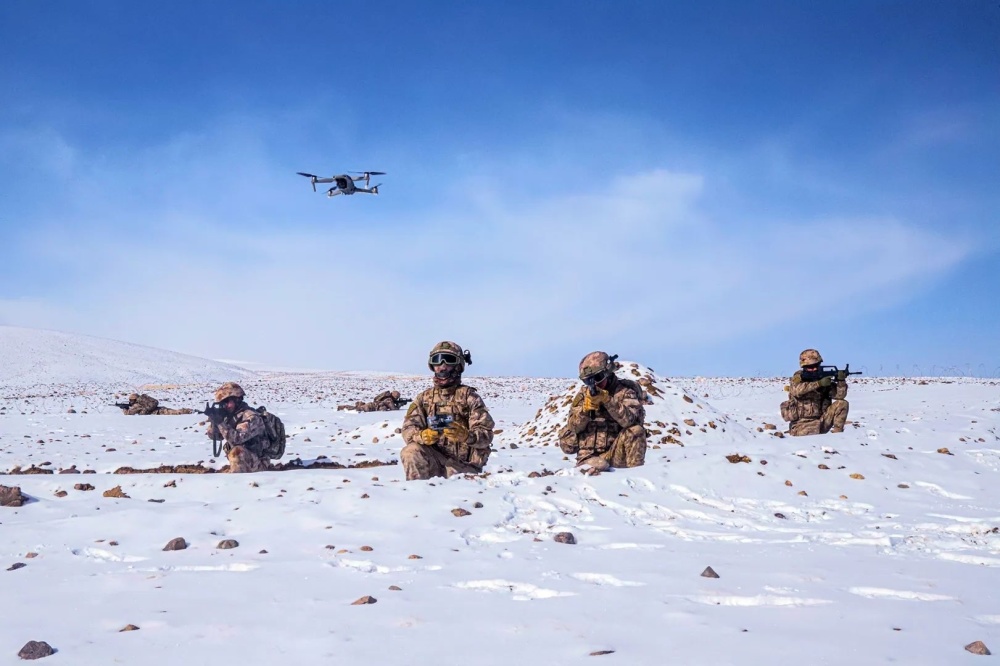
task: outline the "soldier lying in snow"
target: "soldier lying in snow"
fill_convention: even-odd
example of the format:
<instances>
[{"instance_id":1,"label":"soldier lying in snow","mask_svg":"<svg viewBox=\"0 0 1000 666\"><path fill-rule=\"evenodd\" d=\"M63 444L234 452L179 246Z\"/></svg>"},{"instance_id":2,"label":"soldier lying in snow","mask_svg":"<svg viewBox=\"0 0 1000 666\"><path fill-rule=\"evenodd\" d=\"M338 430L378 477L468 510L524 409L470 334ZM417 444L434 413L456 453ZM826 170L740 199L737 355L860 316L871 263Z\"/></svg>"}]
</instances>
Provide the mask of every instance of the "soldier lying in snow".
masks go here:
<instances>
[{"instance_id":1,"label":"soldier lying in snow","mask_svg":"<svg viewBox=\"0 0 1000 666\"><path fill-rule=\"evenodd\" d=\"M159 406L158 400L146 394L141 394L131 393L128 397L128 403L116 403L115 406L120 407L125 415L173 415L190 414L194 411L185 408L181 409L173 409Z\"/></svg>"}]
</instances>

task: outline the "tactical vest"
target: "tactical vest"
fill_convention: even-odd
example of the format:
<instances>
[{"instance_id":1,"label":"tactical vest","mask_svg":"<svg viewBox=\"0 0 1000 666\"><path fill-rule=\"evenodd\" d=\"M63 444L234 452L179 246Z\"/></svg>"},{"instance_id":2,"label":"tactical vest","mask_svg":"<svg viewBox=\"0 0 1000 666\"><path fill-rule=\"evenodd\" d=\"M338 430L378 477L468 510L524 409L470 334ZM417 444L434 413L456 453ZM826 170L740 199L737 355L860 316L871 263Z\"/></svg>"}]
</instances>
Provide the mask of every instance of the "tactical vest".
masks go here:
<instances>
[{"instance_id":1,"label":"tactical vest","mask_svg":"<svg viewBox=\"0 0 1000 666\"><path fill-rule=\"evenodd\" d=\"M622 432L623 428L610 414L603 405L592 419L585 430L578 435L579 456L581 459L593 455L603 453L611 448L616 437ZM623 390L630 389L634 392L641 404L643 400L643 392L641 387L638 383L628 379L618 378L612 396ZM579 396L582 403L583 392Z\"/></svg>"},{"instance_id":2,"label":"tactical vest","mask_svg":"<svg viewBox=\"0 0 1000 666\"><path fill-rule=\"evenodd\" d=\"M446 395L442 389L433 388L424 393L424 400L427 416L449 415L453 417L454 422L459 423L468 429L471 415L468 406L468 395L475 392L474 388L464 385L459 385L451 395ZM486 465L491 449L477 449L470 446L466 443L453 443L441 437L435 445L439 449L448 455L462 462L481 469Z\"/></svg>"}]
</instances>

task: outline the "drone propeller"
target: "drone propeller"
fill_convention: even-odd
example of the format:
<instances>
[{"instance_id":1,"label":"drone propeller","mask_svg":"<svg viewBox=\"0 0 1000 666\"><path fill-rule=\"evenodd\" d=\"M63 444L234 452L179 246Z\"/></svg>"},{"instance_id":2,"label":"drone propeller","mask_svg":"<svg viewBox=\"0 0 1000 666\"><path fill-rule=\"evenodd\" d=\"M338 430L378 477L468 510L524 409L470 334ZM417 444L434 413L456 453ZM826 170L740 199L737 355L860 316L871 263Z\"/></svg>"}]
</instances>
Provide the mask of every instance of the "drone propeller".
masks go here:
<instances>
[{"instance_id":1,"label":"drone propeller","mask_svg":"<svg viewBox=\"0 0 1000 666\"><path fill-rule=\"evenodd\" d=\"M316 184L318 176L312 174L301 172L296 172L297 174L311 179L312 187L315 193L316 190Z\"/></svg>"},{"instance_id":2,"label":"drone propeller","mask_svg":"<svg viewBox=\"0 0 1000 666\"><path fill-rule=\"evenodd\" d=\"M359 175L364 178L366 186L367 188L370 184L370 177L374 175L386 175L386 172L372 171L354 171L351 172Z\"/></svg>"}]
</instances>

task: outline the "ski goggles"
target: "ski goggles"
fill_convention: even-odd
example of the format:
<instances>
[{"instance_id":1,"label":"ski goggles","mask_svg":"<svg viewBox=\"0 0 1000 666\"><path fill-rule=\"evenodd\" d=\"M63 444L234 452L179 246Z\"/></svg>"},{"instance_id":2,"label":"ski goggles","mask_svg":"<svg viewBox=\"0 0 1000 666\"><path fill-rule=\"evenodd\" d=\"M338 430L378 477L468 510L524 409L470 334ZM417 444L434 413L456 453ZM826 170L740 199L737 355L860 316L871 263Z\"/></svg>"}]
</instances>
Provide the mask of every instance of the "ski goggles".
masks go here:
<instances>
[{"instance_id":1,"label":"ski goggles","mask_svg":"<svg viewBox=\"0 0 1000 666\"><path fill-rule=\"evenodd\" d=\"M605 382L610 376L610 371L606 370L601 371L581 380L588 386L593 386Z\"/></svg>"},{"instance_id":2,"label":"ski goggles","mask_svg":"<svg viewBox=\"0 0 1000 666\"><path fill-rule=\"evenodd\" d=\"M429 358L429 363L431 366L444 365L460 365L462 361L461 357L453 353L445 352L439 352L432 354Z\"/></svg>"}]
</instances>

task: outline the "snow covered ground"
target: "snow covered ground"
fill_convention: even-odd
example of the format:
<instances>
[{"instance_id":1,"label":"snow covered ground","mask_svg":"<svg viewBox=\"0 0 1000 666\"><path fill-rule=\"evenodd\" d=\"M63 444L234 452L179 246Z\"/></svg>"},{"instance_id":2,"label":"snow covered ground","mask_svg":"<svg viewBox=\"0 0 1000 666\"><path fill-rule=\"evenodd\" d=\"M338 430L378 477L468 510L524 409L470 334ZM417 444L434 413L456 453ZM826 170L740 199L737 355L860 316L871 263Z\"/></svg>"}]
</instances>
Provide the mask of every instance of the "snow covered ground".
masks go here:
<instances>
[{"instance_id":1,"label":"snow covered ground","mask_svg":"<svg viewBox=\"0 0 1000 666\"><path fill-rule=\"evenodd\" d=\"M335 407L395 387L408 397L430 384L427 377L371 373L248 373L239 375L253 404L265 404L286 421L290 470L251 475L114 472L187 464L219 469L197 416L126 417L108 404L128 386L99 372L59 391L36 391L44 382L24 371L0 384L0 485L18 486L31 500L22 507L0 507L0 589L6 610L0 629L0 665L22 663L16 653L29 640L46 641L58 651L43 663L58 664L631 664L978 664L964 646L978 640L1000 651L1000 386L995 380L861 379L850 387L851 425L844 434L805 438L782 437L777 405L784 397L781 379L675 379L627 363L622 376L645 379L654 403L646 409L651 447L644 467L584 477L553 443L574 380L470 376L497 420L495 450L484 475L406 483L398 463L402 412L353 414ZM202 405L222 376L172 381L156 359L147 359L155 398L172 407ZM176 536L189 544L185 550L162 550ZM553 540L563 531L574 534L575 545ZM369 595L376 603L352 604ZM720 577L701 576L708 566Z\"/></svg>"}]
</instances>

